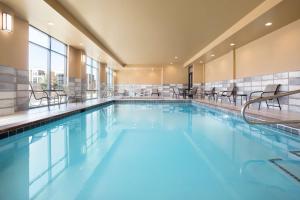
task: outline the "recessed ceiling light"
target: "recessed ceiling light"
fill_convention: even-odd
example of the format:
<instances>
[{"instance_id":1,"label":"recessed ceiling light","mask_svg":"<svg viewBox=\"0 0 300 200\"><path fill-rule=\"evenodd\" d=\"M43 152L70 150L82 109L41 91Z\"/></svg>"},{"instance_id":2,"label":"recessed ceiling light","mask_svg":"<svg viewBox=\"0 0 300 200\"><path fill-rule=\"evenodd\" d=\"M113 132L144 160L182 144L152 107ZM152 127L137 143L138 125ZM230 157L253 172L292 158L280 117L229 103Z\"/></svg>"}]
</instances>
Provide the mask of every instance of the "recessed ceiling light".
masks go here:
<instances>
[{"instance_id":1,"label":"recessed ceiling light","mask_svg":"<svg viewBox=\"0 0 300 200\"><path fill-rule=\"evenodd\" d=\"M233 43L231 43L230 46L235 46L235 44Z\"/></svg>"},{"instance_id":2,"label":"recessed ceiling light","mask_svg":"<svg viewBox=\"0 0 300 200\"><path fill-rule=\"evenodd\" d=\"M211 57L214 57L216 55L212 54L211 53Z\"/></svg>"},{"instance_id":3,"label":"recessed ceiling light","mask_svg":"<svg viewBox=\"0 0 300 200\"><path fill-rule=\"evenodd\" d=\"M267 26L271 26L272 24L272 22L268 22L264 25Z\"/></svg>"},{"instance_id":4,"label":"recessed ceiling light","mask_svg":"<svg viewBox=\"0 0 300 200\"><path fill-rule=\"evenodd\" d=\"M174 62L170 62L171 66L173 63Z\"/></svg>"},{"instance_id":5,"label":"recessed ceiling light","mask_svg":"<svg viewBox=\"0 0 300 200\"><path fill-rule=\"evenodd\" d=\"M176 56L173 58L178 59L178 57Z\"/></svg>"},{"instance_id":6,"label":"recessed ceiling light","mask_svg":"<svg viewBox=\"0 0 300 200\"><path fill-rule=\"evenodd\" d=\"M83 46L83 43L78 44L81 46Z\"/></svg>"},{"instance_id":7,"label":"recessed ceiling light","mask_svg":"<svg viewBox=\"0 0 300 200\"><path fill-rule=\"evenodd\" d=\"M55 24L52 22L48 22L49 27L50 26L53 26Z\"/></svg>"},{"instance_id":8,"label":"recessed ceiling light","mask_svg":"<svg viewBox=\"0 0 300 200\"><path fill-rule=\"evenodd\" d=\"M201 60L198 62L202 64L204 62Z\"/></svg>"}]
</instances>

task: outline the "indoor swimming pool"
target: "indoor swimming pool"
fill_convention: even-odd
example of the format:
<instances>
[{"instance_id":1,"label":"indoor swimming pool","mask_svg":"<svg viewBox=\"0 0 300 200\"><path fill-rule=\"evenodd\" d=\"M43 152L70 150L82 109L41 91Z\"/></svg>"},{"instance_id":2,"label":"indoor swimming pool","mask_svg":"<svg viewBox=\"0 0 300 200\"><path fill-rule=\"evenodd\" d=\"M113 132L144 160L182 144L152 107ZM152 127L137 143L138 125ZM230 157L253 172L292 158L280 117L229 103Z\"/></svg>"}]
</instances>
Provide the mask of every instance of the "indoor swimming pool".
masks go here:
<instances>
[{"instance_id":1,"label":"indoor swimming pool","mask_svg":"<svg viewBox=\"0 0 300 200\"><path fill-rule=\"evenodd\" d=\"M240 117L210 108L205 106L192 103L114 103L73 115L0 141L0 199L60 199L65 200L72 199L139 200L154 199L171 200L192 199L261 200L298 200L300 195L300 137L266 126L251 126L245 123Z\"/></svg>"}]
</instances>

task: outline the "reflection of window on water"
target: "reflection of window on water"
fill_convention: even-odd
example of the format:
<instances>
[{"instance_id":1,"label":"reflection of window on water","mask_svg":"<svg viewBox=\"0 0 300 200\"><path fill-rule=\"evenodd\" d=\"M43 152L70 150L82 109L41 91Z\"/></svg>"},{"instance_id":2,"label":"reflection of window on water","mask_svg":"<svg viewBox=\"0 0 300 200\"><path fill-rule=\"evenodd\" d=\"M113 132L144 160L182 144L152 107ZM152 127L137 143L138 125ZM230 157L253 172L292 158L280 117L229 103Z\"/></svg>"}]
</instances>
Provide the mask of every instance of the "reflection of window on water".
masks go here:
<instances>
[{"instance_id":1,"label":"reflection of window on water","mask_svg":"<svg viewBox=\"0 0 300 200\"><path fill-rule=\"evenodd\" d=\"M44 131L39 133L32 136L31 142L29 148L29 191L30 199L35 197L38 193L42 191L47 184L55 179L67 166L68 149L67 148L67 128L63 127L57 127L49 131Z\"/></svg>"},{"instance_id":2,"label":"reflection of window on water","mask_svg":"<svg viewBox=\"0 0 300 200\"><path fill-rule=\"evenodd\" d=\"M86 115L86 125L87 123L86 130L86 145L87 149L93 144L96 142L99 136L100 130L100 111L95 111Z\"/></svg>"},{"instance_id":3,"label":"reflection of window on water","mask_svg":"<svg viewBox=\"0 0 300 200\"><path fill-rule=\"evenodd\" d=\"M114 106L112 105L110 106L109 106L105 109L106 111L107 122L107 126L106 127L108 132L113 126L114 120L114 114L113 116L114 110Z\"/></svg>"},{"instance_id":4,"label":"reflection of window on water","mask_svg":"<svg viewBox=\"0 0 300 200\"><path fill-rule=\"evenodd\" d=\"M66 72L67 50L67 45L59 41L45 33L31 26L29 28L29 80L35 90L52 89L63 89L66 83ZM30 106L39 106L41 101L35 101L33 97L30 101ZM46 99L43 100L42 105L47 105Z\"/></svg>"}]
</instances>

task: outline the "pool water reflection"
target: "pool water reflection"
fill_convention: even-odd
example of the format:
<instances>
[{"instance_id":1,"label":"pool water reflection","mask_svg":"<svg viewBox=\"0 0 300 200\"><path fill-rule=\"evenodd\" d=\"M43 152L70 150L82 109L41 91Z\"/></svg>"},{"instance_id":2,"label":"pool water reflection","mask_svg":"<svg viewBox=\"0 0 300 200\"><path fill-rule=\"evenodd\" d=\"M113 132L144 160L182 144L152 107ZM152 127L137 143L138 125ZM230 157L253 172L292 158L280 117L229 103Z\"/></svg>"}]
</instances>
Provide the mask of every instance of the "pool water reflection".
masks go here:
<instances>
[{"instance_id":1,"label":"pool water reflection","mask_svg":"<svg viewBox=\"0 0 300 200\"><path fill-rule=\"evenodd\" d=\"M291 152L300 150L300 141L298 137L290 136L280 131L266 127L250 126L246 124L238 118L212 109L191 104L114 104L71 116L66 118L26 132L15 137L2 140L0 144L0 199L157 199L265 199L297 199L300 194L300 183L268 160L276 158L281 159L279 164L296 176L300 178L300 158Z\"/></svg>"}]
</instances>

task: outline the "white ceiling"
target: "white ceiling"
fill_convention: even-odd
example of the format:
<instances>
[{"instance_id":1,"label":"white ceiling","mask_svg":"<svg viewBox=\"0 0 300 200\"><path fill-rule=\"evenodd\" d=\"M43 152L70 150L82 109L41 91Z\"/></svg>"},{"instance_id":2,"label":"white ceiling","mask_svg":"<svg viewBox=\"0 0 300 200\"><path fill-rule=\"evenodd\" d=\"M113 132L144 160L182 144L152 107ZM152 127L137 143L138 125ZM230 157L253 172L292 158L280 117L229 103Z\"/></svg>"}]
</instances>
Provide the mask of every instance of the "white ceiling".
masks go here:
<instances>
[{"instance_id":1,"label":"white ceiling","mask_svg":"<svg viewBox=\"0 0 300 200\"><path fill-rule=\"evenodd\" d=\"M115 54L126 64L167 64L171 62L176 63L182 63L186 61L252 10L264 1L262 0L83 0L57 0L70 12L100 41L111 51ZM175 60L175 55L180 58Z\"/></svg>"}]
</instances>

